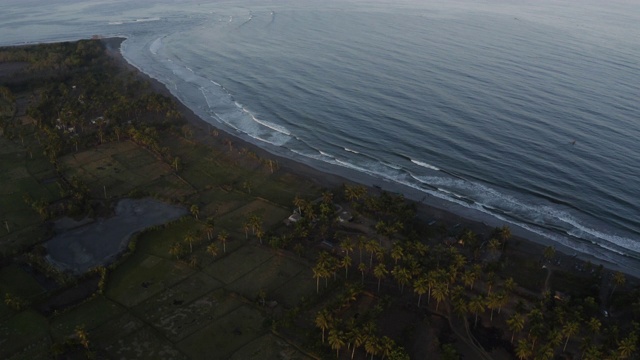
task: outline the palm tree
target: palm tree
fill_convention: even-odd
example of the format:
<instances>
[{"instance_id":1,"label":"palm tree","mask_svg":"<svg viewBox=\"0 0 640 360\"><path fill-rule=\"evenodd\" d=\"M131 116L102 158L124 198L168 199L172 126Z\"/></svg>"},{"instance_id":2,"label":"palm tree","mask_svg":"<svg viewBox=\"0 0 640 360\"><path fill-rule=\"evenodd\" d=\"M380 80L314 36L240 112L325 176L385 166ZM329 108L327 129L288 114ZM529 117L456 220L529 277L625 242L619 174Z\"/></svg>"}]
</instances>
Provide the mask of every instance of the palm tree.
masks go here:
<instances>
[{"instance_id":1,"label":"palm tree","mask_svg":"<svg viewBox=\"0 0 640 360\"><path fill-rule=\"evenodd\" d=\"M333 322L333 318L331 314L327 309L324 309L317 313L315 320L315 325L322 330L322 343L324 343L324 340L325 330L329 328Z\"/></svg>"},{"instance_id":2,"label":"palm tree","mask_svg":"<svg viewBox=\"0 0 640 360\"><path fill-rule=\"evenodd\" d=\"M367 267L365 263L361 262L358 266L358 270L361 271L362 277L362 281L361 279L362 285L364 282L364 275L368 268Z\"/></svg>"},{"instance_id":3,"label":"palm tree","mask_svg":"<svg viewBox=\"0 0 640 360\"><path fill-rule=\"evenodd\" d=\"M374 275L378 280L378 286L377 290L379 294L380 288L381 280L386 277L389 271L386 268L385 264L381 262L377 264L373 271Z\"/></svg>"},{"instance_id":4,"label":"palm tree","mask_svg":"<svg viewBox=\"0 0 640 360\"><path fill-rule=\"evenodd\" d=\"M414 292L416 292L419 296L418 303L418 307L420 307L422 295L426 293L428 289L428 284L426 276L421 276L415 281L414 282Z\"/></svg>"},{"instance_id":5,"label":"palm tree","mask_svg":"<svg viewBox=\"0 0 640 360\"><path fill-rule=\"evenodd\" d=\"M525 339L520 339L517 344L515 351L517 356L519 360L524 360L529 359L532 355L532 351L529 345Z\"/></svg>"},{"instance_id":6,"label":"palm tree","mask_svg":"<svg viewBox=\"0 0 640 360\"><path fill-rule=\"evenodd\" d=\"M468 303L465 297L461 296L454 298L452 295L454 311L458 316L462 318L465 316L468 311Z\"/></svg>"},{"instance_id":7,"label":"palm tree","mask_svg":"<svg viewBox=\"0 0 640 360\"><path fill-rule=\"evenodd\" d=\"M350 201L355 201L359 200L366 195L366 188L360 185L356 185L352 186L346 184L344 185L345 189L345 197Z\"/></svg>"},{"instance_id":8,"label":"palm tree","mask_svg":"<svg viewBox=\"0 0 640 360\"><path fill-rule=\"evenodd\" d=\"M253 234L257 236L259 238L261 245L262 243L262 237L264 234L264 232L262 228L262 219L260 216L256 215L252 215L249 219L249 224L252 230Z\"/></svg>"},{"instance_id":9,"label":"palm tree","mask_svg":"<svg viewBox=\"0 0 640 360\"><path fill-rule=\"evenodd\" d=\"M337 272L341 267L341 262L335 257L327 257L327 268L329 272L329 273L333 274L334 280L338 279L337 278Z\"/></svg>"},{"instance_id":10,"label":"palm tree","mask_svg":"<svg viewBox=\"0 0 640 360\"><path fill-rule=\"evenodd\" d=\"M494 310L500 307L501 301L499 294L495 293L494 293L487 295L487 307L492 310L491 311L490 321L492 322L493 318Z\"/></svg>"},{"instance_id":11,"label":"palm tree","mask_svg":"<svg viewBox=\"0 0 640 360\"><path fill-rule=\"evenodd\" d=\"M226 242L228 239L228 233L224 230L220 232L217 237L218 241L220 241L223 245L223 253L226 253Z\"/></svg>"},{"instance_id":12,"label":"palm tree","mask_svg":"<svg viewBox=\"0 0 640 360\"><path fill-rule=\"evenodd\" d=\"M345 270L345 279L349 278L348 277L348 270L349 268L352 264L352 258L348 255L346 255L342 258L341 263L341 268L342 266Z\"/></svg>"},{"instance_id":13,"label":"palm tree","mask_svg":"<svg viewBox=\"0 0 640 360\"><path fill-rule=\"evenodd\" d=\"M370 254L370 258L369 267L371 268L373 267L372 263L373 259L373 256L377 253L380 246L374 239L368 239L364 245L366 252L367 250Z\"/></svg>"},{"instance_id":14,"label":"palm tree","mask_svg":"<svg viewBox=\"0 0 640 360\"><path fill-rule=\"evenodd\" d=\"M503 286L505 290L506 291L510 293L515 289L517 285L512 277L510 277L506 279L503 285Z\"/></svg>"},{"instance_id":15,"label":"palm tree","mask_svg":"<svg viewBox=\"0 0 640 360\"><path fill-rule=\"evenodd\" d=\"M423 243L418 241L415 241L411 243L411 245L416 256L420 258L424 257L429 250L429 249L428 245L424 244Z\"/></svg>"},{"instance_id":16,"label":"palm tree","mask_svg":"<svg viewBox=\"0 0 640 360\"><path fill-rule=\"evenodd\" d=\"M371 354L371 360L376 354L377 356L380 350L379 342L379 338L375 336L368 336L365 342L365 351L369 354Z\"/></svg>"},{"instance_id":17,"label":"palm tree","mask_svg":"<svg viewBox=\"0 0 640 360\"><path fill-rule=\"evenodd\" d=\"M498 235L500 240L501 240L503 248L502 249L504 252L504 245L505 247L507 241L511 238L512 234L510 229L507 225L503 225L498 231Z\"/></svg>"},{"instance_id":18,"label":"palm tree","mask_svg":"<svg viewBox=\"0 0 640 360\"><path fill-rule=\"evenodd\" d=\"M363 261L363 257L362 255L363 251L363 247L364 249L366 245L366 239L364 236L360 236L357 238L356 245L359 250L360 263L364 262Z\"/></svg>"},{"instance_id":19,"label":"palm tree","mask_svg":"<svg viewBox=\"0 0 640 360\"><path fill-rule=\"evenodd\" d=\"M332 349L336 350L336 355L338 359L339 357L339 352L342 347L344 347L345 343L344 336L344 332L341 330L337 330L339 329L332 328L329 332L328 341Z\"/></svg>"},{"instance_id":20,"label":"palm tree","mask_svg":"<svg viewBox=\"0 0 640 360\"><path fill-rule=\"evenodd\" d=\"M248 220L243 224L243 229L245 233L245 239L248 239L248 232L251 228L251 224L250 219L246 219Z\"/></svg>"},{"instance_id":21,"label":"palm tree","mask_svg":"<svg viewBox=\"0 0 640 360\"><path fill-rule=\"evenodd\" d=\"M602 324L600 320L594 317L592 317L587 324L587 325L589 329L592 333L594 335L596 335L600 333L600 329Z\"/></svg>"},{"instance_id":22,"label":"palm tree","mask_svg":"<svg viewBox=\"0 0 640 360\"><path fill-rule=\"evenodd\" d=\"M509 300L509 295L503 290L497 293L496 292L498 299L498 314L502 313L501 312L502 307L506 306L508 304Z\"/></svg>"},{"instance_id":23,"label":"palm tree","mask_svg":"<svg viewBox=\"0 0 640 360\"><path fill-rule=\"evenodd\" d=\"M255 230L255 234L258 238L261 245L263 242L264 230L260 227Z\"/></svg>"},{"instance_id":24,"label":"palm tree","mask_svg":"<svg viewBox=\"0 0 640 360\"><path fill-rule=\"evenodd\" d=\"M233 143L230 139L226 138L225 140L224 138L224 143L229 146L229 152L232 152L233 144Z\"/></svg>"},{"instance_id":25,"label":"palm tree","mask_svg":"<svg viewBox=\"0 0 640 360\"><path fill-rule=\"evenodd\" d=\"M208 240L212 240L213 231L215 230L215 221L213 217L208 217L210 218L207 218L205 226L208 238Z\"/></svg>"},{"instance_id":26,"label":"palm tree","mask_svg":"<svg viewBox=\"0 0 640 360\"><path fill-rule=\"evenodd\" d=\"M324 277L324 269L317 265L316 266L312 268L313 276L314 279L316 279L316 288L318 294L319 292L319 284L320 278Z\"/></svg>"},{"instance_id":27,"label":"palm tree","mask_svg":"<svg viewBox=\"0 0 640 360\"><path fill-rule=\"evenodd\" d=\"M467 230L462 233L462 235L459 240L462 244L464 247L468 246L472 248L476 245L477 241L476 234L472 231L467 229Z\"/></svg>"},{"instance_id":28,"label":"palm tree","mask_svg":"<svg viewBox=\"0 0 640 360\"><path fill-rule=\"evenodd\" d=\"M493 238L489 240L488 245L488 249L492 251L497 251L501 246L501 244L499 240L495 238Z\"/></svg>"},{"instance_id":29,"label":"palm tree","mask_svg":"<svg viewBox=\"0 0 640 360\"><path fill-rule=\"evenodd\" d=\"M353 245L350 238L348 237L346 237L342 239L339 246L344 251L346 256L349 256L349 254L352 250L353 252Z\"/></svg>"},{"instance_id":30,"label":"palm tree","mask_svg":"<svg viewBox=\"0 0 640 360\"><path fill-rule=\"evenodd\" d=\"M489 272L486 274L486 278L485 282L487 287L487 296L491 295L492 288L496 281L496 276L494 272Z\"/></svg>"},{"instance_id":31,"label":"palm tree","mask_svg":"<svg viewBox=\"0 0 640 360\"><path fill-rule=\"evenodd\" d=\"M366 334L362 331L361 330L356 328L352 331L352 335L351 339L353 343L353 346L351 355L351 359L353 359L355 352L356 349L364 344L367 338Z\"/></svg>"},{"instance_id":32,"label":"palm tree","mask_svg":"<svg viewBox=\"0 0 640 360\"><path fill-rule=\"evenodd\" d=\"M556 253L555 247L551 246L547 246L549 247L546 247L543 253L543 255L546 261L550 261L555 257L555 253Z\"/></svg>"},{"instance_id":33,"label":"palm tree","mask_svg":"<svg viewBox=\"0 0 640 360\"><path fill-rule=\"evenodd\" d=\"M567 323L566 323L562 329L562 334L567 337L563 348L563 352L567 350L566 349L569 339L574 335L578 333L580 325L579 322L575 321L571 321Z\"/></svg>"},{"instance_id":34,"label":"palm tree","mask_svg":"<svg viewBox=\"0 0 640 360\"><path fill-rule=\"evenodd\" d=\"M439 303L444 300L445 300L449 293L448 286L444 283L440 282L436 284L436 285L433 289L433 295L436 301L436 311L438 311Z\"/></svg>"},{"instance_id":35,"label":"palm tree","mask_svg":"<svg viewBox=\"0 0 640 360\"><path fill-rule=\"evenodd\" d=\"M317 282L317 293L319 293L319 284L320 278L328 278L330 275L328 268L328 264L326 261L319 259L319 262L312 268L313 274L313 278L315 278Z\"/></svg>"},{"instance_id":36,"label":"palm tree","mask_svg":"<svg viewBox=\"0 0 640 360\"><path fill-rule=\"evenodd\" d=\"M382 359L384 360L385 357L390 356L396 346L396 344L394 340L386 336L383 336L380 340L379 344L381 355L382 353Z\"/></svg>"},{"instance_id":37,"label":"palm tree","mask_svg":"<svg viewBox=\"0 0 640 360\"><path fill-rule=\"evenodd\" d=\"M600 360L604 358L602 351L601 351L599 346L593 344L589 346L585 349L585 350L582 357L583 360Z\"/></svg>"},{"instance_id":38,"label":"palm tree","mask_svg":"<svg viewBox=\"0 0 640 360\"><path fill-rule=\"evenodd\" d=\"M611 296L613 296L613 294L617 288L617 287L622 286L626 283L626 279L624 274L622 272L618 271L616 272L615 272L613 276L613 280L614 286L611 292Z\"/></svg>"},{"instance_id":39,"label":"palm tree","mask_svg":"<svg viewBox=\"0 0 640 360\"><path fill-rule=\"evenodd\" d=\"M395 266L393 270L392 269L392 273L394 277L400 286L401 294L403 293L404 287L411 279L411 275L408 270L409 269L399 266Z\"/></svg>"},{"instance_id":40,"label":"palm tree","mask_svg":"<svg viewBox=\"0 0 640 360\"><path fill-rule=\"evenodd\" d=\"M75 334L78 341L84 348L88 350L89 348L89 344L90 344L87 331L85 329L84 325L78 325L75 329Z\"/></svg>"},{"instance_id":41,"label":"palm tree","mask_svg":"<svg viewBox=\"0 0 640 360\"><path fill-rule=\"evenodd\" d=\"M212 243L207 246L206 251L209 254L213 257L217 256L219 251L218 247L213 243Z\"/></svg>"},{"instance_id":42,"label":"palm tree","mask_svg":"<svg viewBox=\"0 0 640 360\"><path fill-rule=\"evenodd\" d=\"M555 352L553 347L551 344L547 344L543 346L538 350L536 359L545 360L550 360L554 358Z\"/></svg>"},{"instance_id":43,"label":"palm tree","mask_svg":"<svg viewBox=\"0 0 640 360\"><path fill-rule=\"evenodd\" d=\"M184 241L189 244L190 252L191 254L193 251L193 247L192 249L193 244L196 240L196 237L194 233L190 231L190 232L187 233L184 238Z\"/></svg>"},{"instance_id":44,"label":"palm tree","mask_svg":"<svg viewBox=\"0 0 640 360\"><path fill-rule=\"evenodd\" d=\"M617 359L625 359L629 358L636 353L638 337L635 331L632 331L627 337L618 342L618 347L617 352L618 356Z\"/></svg>"},{"instance_id":45,"label":"palm tree","mask_svg":"<svg viewBox=\"0 0 640 360\"><path fill-rule=\"evenodd\" d=\"M199 213L200 211L198 205L194 204L190 207L190 211L192 214L196 219L197 220L199 220Z\"/></svg>"},{"instance_id":46,"label":"palm tree","mask_svg":"<svg viewBox=\"0 0 640 360\"><path fill-rule=\"evenodd\" d=\"M174 167L176 172L178 171L180 166L181 166L181 160L180 158L176 156L173 160L172 162L172 166Z\"/></svg>"},{"instance_id":47,"label":"palm tree","mask_svg":"<svg viewBox=\"0 0 640 360\"><path fill-rule=\"evenodd\" d=\"M475 272L468 270L467 270L463 272L462 277L462 281L465 286L469 286L469 290L473 290L473 285L475 284L476 276Z\"/></svg>"},{"instance_id":48,"label":"palm tree","mask_svg":"<svg viewBox=\"0 0 640 360\"><path fill-rule=\"evenodd\" d=\"M513 343L514 339L516 333L518 333L523 330L525 322L525 317L521 314L516 312L507 320L507 324L512 333L511 343Z\"/></svg>"},{"instance_id":49,"label":"palm tree","mask_svg":"<svg viewBox=\"0 0 640 360\"><path fill-rule=\"evenodd\" d=\"M169 250L169 254L173 256L176 256L176 260L180 260L179 259L183 252L182 244L176 241L171 246Z\"/></svg>"},{"instance_id":50,"label":"palm tree","mask_svg":"<svg viewBox=\"0 0 640 360\"><path fill-rule=\"evenodd\" d=\"M475 328L478 323L478 314L482 312L484 312L485 305L485 301L481 294L469 300L469 311L473 312L475 314L476 318L473 324Z\"/></svg>"},{"instance_id":51,"label":"palm tree","mask_svg":"<svg viewBox=\"0 0 640 360\"><path fill-rule=\"evenodd\" d=\"M437 270L431 270L433 271L429 271L426 275L426 280L428 288L428 303L430 303L430 300L433 287L438 283L438 274Z\"/></svg>"},{"instance_id":52,"label":"palm tree","mask_svg":"<svg viewBox=\"0 0 640 360\"><path fill-rule=\"evenodd\" d=\"M404 257L404 250L402 245L400 242L396 242L392 245L391 254L391 258L395 261L394 265L397 265L398 261Z\"/></svg>"}]
</instances>

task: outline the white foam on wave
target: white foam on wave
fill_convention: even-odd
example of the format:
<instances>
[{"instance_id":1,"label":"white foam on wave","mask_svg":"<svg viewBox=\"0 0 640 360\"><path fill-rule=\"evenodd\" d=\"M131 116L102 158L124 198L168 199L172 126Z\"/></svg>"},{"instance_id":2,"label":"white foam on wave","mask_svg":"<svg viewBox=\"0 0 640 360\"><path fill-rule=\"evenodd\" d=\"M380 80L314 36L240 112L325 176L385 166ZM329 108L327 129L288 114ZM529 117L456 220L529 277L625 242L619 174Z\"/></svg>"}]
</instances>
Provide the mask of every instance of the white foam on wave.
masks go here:
<instances>
[{"instance_id":1,"label":"white foam on wave","mask_svg":"<svg viewBox=\"0 0 640 360\"><path fill-rule=\"evenodd\" d=\"M433 170L438 171L440 171L441 170L437 167L427 163L420 161L412 159L411 158L411 162L419 166Z\"/></svg>"},{"instance_id":2,"label":"white foam on wave","mask_svg":"<svg viewBox=\"0 0 640 360\"><path fill-rule=\"evenodd\" d=\"M286 127L263 120L257 118L253 113L248 110L241 104L235 101L235 105L240 109L251 117L253 121L254 121L259 124L278 132L288 136L292 136L290 132Z\"/></svg>"},{"instance_id":3,"label":"white foam on wave","mask_svg":"<svg viewBox=\"0 0 640 360\"><path fill-rule=\"evenodd\" d=\"M159 37L152 42L149 47L149 51L154 55L158 55L159 50L163 47L163 38L166 36L162 36L160 37Z\"/></svg>"},{"instance_id":4,"label":"white foam on wave","mask_svg":"<svg viewBox=\"0 0 640 360\"><path fill-rule=\"evenodd\" d=\"M503 222L514 225L551 240L561 245L580 252L607 259L606 253L594 253L594 248L589 248L586 244L573 241L566 237L545 228L545 220L553 220L570 224L572 229L566 234L585 239L577 231L587 233L598 238L593 244L603 249L622 255L627 255L606 242L640 253L640 246L633 239L603 233L584 226L565 211L546 205L529 204L490 187L461 179L442 177L432 177L416 176L410 173L408 177L380 169L388 167L388 164L380 163L355 164L349 161L338 159L327 153L319 151L320 155L312 155L293 150L293 152L303 156L326 162L404 185L437 198L468 208L493 217ZM532 219L538 226L521 222L506 216L496 211L508 213L525 209L528 214L538 214ZM470 193L470 195L461 195L451 188L466 189L463 193ZM481 199L470 202L465 198L475 198L479 193ZM436 189L423 188L420 184L426 184ZM448 186L448 189L441 186Z\"/></svg>"},{"instance_id":5,"label":"white foam on wave","mask_svg":"<svg viewBox=\"0 0 640 360\"><path fill-rule=\"evenodd\" d=\"M348 152L350 152L356 154L360 154L360 152L344 147L344 150Z\"/></svg>"},{"instance_id":6,"label":"white foam on wave","mask_svg":"<svg viewBox=\"0 0 640 360\"><path fill-rule=\"evenodd\" d=\"M117 20L109 22L108 21L108 25L118 25L127 24L138 23L147 22L158 21L162 19L159 17L151 17L149 18L141 18L125 20Z\"/></svg>"},{"instance_id":7,"label":"white foam on wave","mask_svg":"<svg viewBox=\"0 0 640 360\"><path fill-rule=\"evenodd\" d=\"M318 150L321 155L329 158L334 160L336 159L334 155L324 152L320 150Z\"/></svg>"},{"instance_id":8,"label":"white foam on wave","mask_svg":"<svg viewBox=\"0 0 640 360\"><path fill-rule=\"evenodd\" d=\"M529 221L543 228L547 227L562 228L567 229L565 234L588 241L601 247L625 255L618 249L623 248L640 254L640 243L632 238L604 232L585 225L566 210L559 208L555 205L533 204L504 193L488 186L460 179L441 177L416 176L411 174L413 178L421 183L436 187L439 191L431 191L409 184L405 184L434 195L483 212L505 221L509 219L505 216L501 215L498 211ZM531 231L534 227L518 221L511 219L510 222L526 228ZM456 201L466 196L475 200L474 204ZM552 231L543 231L546 238ZM469 195L461 196L459 192ZM542 234L540 229L535 233Z\"/></svg>"},{"instance_id":9,"label":"white foam on wave","mask_svg":"<svg viewBox=\"0 0 640 360\"><path fill-rule=\"evenodd\" d=\"M162 20L161 19L160 17L152 17L150 18L141 18L135 19L131 22L150 22Z\"/></svg>"},{"instance_id":10,"label":"white foam on wave","mask_svg":"<svg viewBox=\"0 0 640 360\"><path fill-rule=\"evenodd\" d=\"M606 243L610 243L623 248L631 250L637 253L640 253L640 244L637 240L613 234L604 233L593 228L586 226L571 218L562 220L572 225L575 228L567 233L573 236L590 239L588 238L592 237L599 240L596 242L601 246L606 247ZM614 250L613 249L606 248L613 251Z\"/></svg>"}]
</instances>

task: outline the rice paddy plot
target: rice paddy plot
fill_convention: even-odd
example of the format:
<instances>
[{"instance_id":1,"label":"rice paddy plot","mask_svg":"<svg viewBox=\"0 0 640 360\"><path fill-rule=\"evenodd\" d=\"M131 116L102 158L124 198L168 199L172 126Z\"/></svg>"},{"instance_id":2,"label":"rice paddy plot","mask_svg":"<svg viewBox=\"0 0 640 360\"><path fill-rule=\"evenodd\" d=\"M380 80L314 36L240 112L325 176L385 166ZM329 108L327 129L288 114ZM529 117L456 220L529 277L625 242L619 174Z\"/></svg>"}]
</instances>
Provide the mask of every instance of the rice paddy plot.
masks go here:
<instances>
[{"instance_id":1,"label":"rice paddy plot","mask_svg":"<svg viewBox=\"0 0 640 360\"><path fill-rule=\"evenodd\" d=\"M232 283L226 288L244 295L246 298L255 298L260 290L266 290L269 297L277 289L286 283L287 284L300 273L308 271L308 268L284 255L276 255L258 265L251 271Z\"/></svg>"},{"instance_id":2,"label":"rice paddy plot","mask_svg":"<svg viewBox=\"0 0 640 360\"><path fill-rule=\"evenodd\" d=\"M42 223L41 222L41 217L29 204L25 203L22 193L15 193L7 195L0 195L0 214L2 222L0 229L0 236L7 234L21 228ZM9 230L7 233L6 222L8 221Z\"/></svg>"},{"instance_id":3,"label":"rice paddy plot","mask_svg":"<svg viewBox=\"0 0 640 360\"><path fill-rule=\"evenodd\" d=\"M88 333L91 341L101 348L105 348L109 345L114 343L119 339L125 337L138 330L139 330L146 325L140 319L127 312L113 318L100 325L99 327L91 329Z\"/></svg>"},{"instance_id":4,"label":"rice paddy plot","mask_svg":"<svg viewBox=\"0 0 640 360\"><path fill-rule=\"evenodd\" d=\"M108 297L127 307L134 306L180 281L193 272L194 270L185 264L165 259L152 255L141 254L135 253L109 275L108 287L106 293Z\"/></svg>"},{"instance_id":5,"label":"rice paddy plot","mask_svg":"<svg viewBox=\"0 0 640 360\"><path fill-rule=\"evenodd\" d=\"M50 341L49 340L47 319L34 311L28 310L17 314L1 322L0 323L0 358L6 358L13 354L26 348L33 344Z\"/></svg>"},{"instance_id":6,"label":"rice paddy plot","mask_svg":"<svg viewBox=\"0 0 640 360\"><path fill-rule=\"evenodd\" d=\"M150 324L171 341L176 342L181 340L224 315L243 305L243 303L237 297L229 295L221 289L216 289L189 302L184 301L179 297L171 299L164 299L160 301L154 298L138 306L135 310L144 321ZM159 294L157 298L163 297L164 294Z\"/></svg>"},{"instance_id":7,"label":"rice paddy plot","mask_svg":"<svg viewBox=\"0 0 640 360\"><path fill-rule=\"evenodd\" d=\"M273 256L273 252L269 249L258 246L247 245L232 253L231 253L203 269L204 272L226 284L230 284L246 274L251 272L262 264L269 261Z\"/></svg>"},{"instance_id":8,"label":"rice paddy plot","mask_svg":"<svg viewBox=\"0 0 640 360\"><path fill-rule=\"evenodd\" d=\"M51 334L56 337L58 341L63 340L67 337L72 335L77 327L84 327L87 332L91 333L93 329L101 325L111 319L123 313L125 309L112 301L102 296L97 296L60 315L54 317L50 319L51 327Z\"/></svg>"},{"instance_id":9,"label":"rice paddy plot","mask_svg":"<svg viewBox=\"0 0 640 360\"><path fill-rule=\"evenodd\" d=\"M290 279L278 288L274 288L271 293L268 294L268 297L274 299L280 303L284 304L287 307L292 307L299 303L300 299L304 297L308 298L316 294L316 281L313 279L311 270L307 267L302 270L303 271L298 272L296 276Z\"/></svg>"},{"instance_id":10,"label":"rice paddy plot","mask_svg":"<svg viewBox=\"0 0 640 360\"><path fill-rule=\"evenodd\" d=\"M147 326L142 328L126 337L122 337L106 347L106 352L111 358L124 359L142 359L165 360L170 360L189 359L170 343L163 338L152 328Z\"/></svg>"},{"instance_id":11,"label":"rice paddy plot","mask_svg":"<svg viewBox=\"0 0 640 360\"><path fill-rule=\"evenodd\" d=\"M55 169L51 163L45 158L34 154L33 158L29 157L24 164L29 173L36 179L41 183L45 183L53 179L56 179L56 174Z\"/></svg>"},{"instance_id":12,"label":"rice paddy plot","mask_svg":"<svg viewBox=\"0 0 640 360\"><path fill-rule=\"evenodd\" d=\"M20 297L22 299L27 300L32 299L37 296L44 293L45 289L28 273L16 264L12 264L8 266L0 269L0 295L4 296L7 293Z\"/></svg>"},{"instance_id":13,"label":"rice paddy plot","mask_svg":"<svg viewBox=\"0 0 640 360\"><path fill-rule=\"evenodd\" d=\"M292 360L311 360L312 358L297 350L296 348L285 341L272 334L265 334L265 335L250 342L238 350L229 357L229 360L279 360L283 359Z\"/></svg>"},{"instance_id":14,"label":"rice paddy plot","mask_svg":"<svg viewBox=\"0 0 640 360\"><path fill-rule=\"evenodd\" d=\"M136 170L159 161L155 156L145 149L131 142L120 143L120 151L112 154L111 157L118 165L118 167L125 169Z\"/></svg>"},{"instance_id":15,"label":"rice paddy plot","mask_svg":"<svg viewBox=\"0 0 640 360\"><path fill-rule=\"evenodd\" d=\"M243 305L230 313L212 322L207 326L175 345L191 358L196 359L206 358L211 359L228 359L234 352L263 335L266 331L263 327L264 318L257 310L245 305Z\"/></svg>"},{"instance_id":16,"label":"rice paddy plot","mask_svg":"<svg viewBox=\"0 0 640 360\"><path fill-rule=\"evenodd\" d=\"M166 199L170 199L176 201L182 201L194 193L194 189L174 174L170 174L157 179L145 185L145 186L142 190L159 198Z\"/></svg>"},{"instance_id":17,"label":"rice paddy plot","mask_svg":"<svg viewBox=\"0 0 640 360\"><path fill-rule=\"evenodd\" d=\"M267 230L272 226L279 224L291 214L290 210L273 204L267 201L261 199L257 199L219 218L216 222L220 226L231 231L243 231L244 226L252 216L256 216L260 218L262 224L263 230Z\"/></svg>"},{"instance_id":18,"label":"rice paddy plot","mask_svg":"<svg viewBox=\"0 0 640 360\"><path fill-rule=\"evenodd\" d=\"M227 192L217 187L202 192L198 194L194 202L205 204L207 205L199 210L205 216L214 216L214 218L218 218L243 206L248 202L252 200L245 194L237 192Z\"/></svg>"},{"instance_id":19,"label":"rice paddy plot","mask_svg":"<svg viewBox=\"0 0 640 360\"><path fill-rule=\"evenodd\" d=\"M30 344L16 352L15 352L2 359L7 360L22 360L26 359L33 360L51 360L51 347L52 345L50 339L46 337L44 337Z\"/></svg>"}]
</instances>

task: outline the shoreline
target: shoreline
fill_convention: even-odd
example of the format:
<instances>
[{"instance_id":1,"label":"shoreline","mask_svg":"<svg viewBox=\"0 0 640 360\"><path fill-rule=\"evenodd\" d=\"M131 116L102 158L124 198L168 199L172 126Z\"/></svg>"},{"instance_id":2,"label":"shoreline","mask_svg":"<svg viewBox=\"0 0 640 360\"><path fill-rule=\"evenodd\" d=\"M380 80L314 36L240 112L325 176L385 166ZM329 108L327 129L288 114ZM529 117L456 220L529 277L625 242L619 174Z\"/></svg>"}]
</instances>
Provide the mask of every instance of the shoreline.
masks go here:
<instances>
[{"instance_id":1,"label":"shoreline","mask_svg":"<svg viewBox=\"0 0 640 360\"><path fill-rule=\"evenodd\" d=\"M595 265L601 265L609 271L619 271L640 280L640 268L627 268L622 265L602 259L590 254L582 253L522 227L499 219L488 214L435 197L408 186L390 182L346 168L340 168L320 162L314 166L272 152L248 140L244 139L238 134L233 134L206 121L181 102L163 83L143 72L124 58L121 49L122 43L128 39L122 37L101 38L109 54L118 64L125 67L150 83L153 90L163 95L173 98L187 122L195 128L194 139L208 146L219 147L228 139L254 152L259 156L265 158L272 158L278 162L279 170L289 172L311 180L320 186L329 189L336 188L345 183L362 185L371 191L377 188L388 192L404 194L405 198L415 203L417 207L417 216L422 222L436 221L450 228L459 224L461 228L470 229L480 236L487 236L495 228L507 225L513 234L510 241L518 245L517 251L527 254L538 254L541 258L545 247L552 246L557 250L557 258L569 272L580 263L590 262ZM218 129L219 136L214 137L209 134L212 128Z\"/></svg>"}]
</instances>

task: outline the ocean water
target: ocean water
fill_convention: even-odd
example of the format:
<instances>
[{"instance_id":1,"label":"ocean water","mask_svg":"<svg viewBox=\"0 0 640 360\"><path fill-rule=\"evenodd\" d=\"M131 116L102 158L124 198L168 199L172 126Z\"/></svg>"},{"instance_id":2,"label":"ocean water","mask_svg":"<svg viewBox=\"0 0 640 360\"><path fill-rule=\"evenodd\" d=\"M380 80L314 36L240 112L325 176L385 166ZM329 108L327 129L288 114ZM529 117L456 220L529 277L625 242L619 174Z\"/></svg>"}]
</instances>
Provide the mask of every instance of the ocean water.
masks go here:
<instances>
[{"instance_id":1,"label":"ocean water","mask_svg":"<svg viewBox=\"0 0 640 360\"><path fill-rule=\"evenodd\" d=\"M383 187L398 184L428 196L480 213L584 253L640 269L640 111L640 8L633 1L581 2L550 0L533 3L510 0L466 1L256 1L149 1L145 2L51 1L44 5L31 1L4 1L0 22L0 45L80 39L96 34L127 36L122 51L129 62L167 85L172 93L209 123L249 140L277 154L308 163L371 176Z\"/></svg>"}]
</instances>

